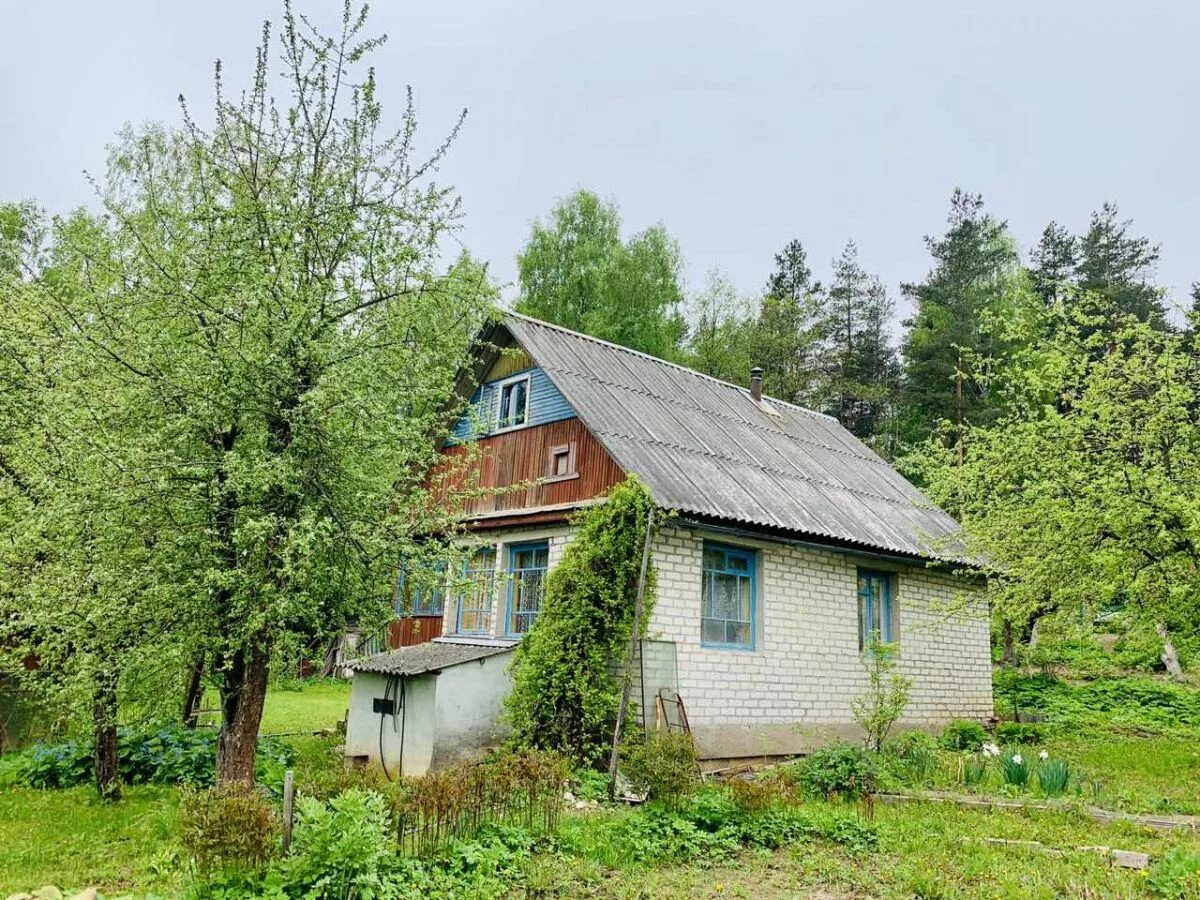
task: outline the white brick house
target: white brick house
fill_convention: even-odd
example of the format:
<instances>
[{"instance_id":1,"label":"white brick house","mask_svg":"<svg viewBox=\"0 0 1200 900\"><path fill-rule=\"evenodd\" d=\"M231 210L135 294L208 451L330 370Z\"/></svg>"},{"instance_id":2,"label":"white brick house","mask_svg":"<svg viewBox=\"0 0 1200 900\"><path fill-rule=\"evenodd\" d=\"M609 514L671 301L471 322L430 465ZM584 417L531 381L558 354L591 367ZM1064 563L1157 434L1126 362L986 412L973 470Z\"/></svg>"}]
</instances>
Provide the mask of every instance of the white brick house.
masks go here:
<instances>
[{"instance_id":1,"label":"white brick house","mask_svg":"<svg viewBox=\"0 0 1200 900\"><path fill-rule=\"evenodd\" d=\"M460 423L448 455L472 441L481 452L471 474L485 491L470 511L473 560L440 596L443 643L490 647L504 655L534 621L545 579L571 538L570 514L596 501L629 471L639 475L671 518L652 548L659 584L641 664L647 684L635 686L635 699L654 723L657 695L680 698L703 759L729 759L796 754L834 737L856 737L850 702L867 687L866 644L873 635L898 647L899 666L914 682L904 724L929 727L954 718L986 719L992 712L988 613L968 564L955 560L957 524L831 418L760 395L757 374L747 389L544 323L512 315L484 335L492 349L460 386L475 410ZM407 647L389 654L400 668ZM433 671L413 676L437 680Z\"/></svg>"}]
</instances>

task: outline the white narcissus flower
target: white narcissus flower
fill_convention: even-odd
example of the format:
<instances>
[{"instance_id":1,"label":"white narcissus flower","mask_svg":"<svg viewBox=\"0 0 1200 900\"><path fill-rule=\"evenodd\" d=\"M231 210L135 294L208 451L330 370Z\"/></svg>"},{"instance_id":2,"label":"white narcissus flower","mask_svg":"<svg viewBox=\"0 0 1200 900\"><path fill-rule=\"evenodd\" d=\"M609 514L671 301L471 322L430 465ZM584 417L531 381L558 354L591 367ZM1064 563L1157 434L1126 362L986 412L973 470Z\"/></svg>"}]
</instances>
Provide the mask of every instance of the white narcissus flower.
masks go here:
<instances>
[{"instance_id":1,"label":"white narcissus flower","mask_svg":"<svg viewBox=\"0 0 1200 900\"><path fill-rule=\"evenodd\" d=\"M1039 754L1039 758L1043 761L1049 760L1049 754L1047 750L1043 749Z\"/></svg>"},{"instance_id":2,"label":"white narcissus flower","mask_svg":"<svg viewBox=\"0 0 1200 900\"><path fill-rule=\"evenodd\" d=\"M982 745L982 751L985 756L998 756L1000 752L999 747L994 743L989 742Z\"/></svg>"},{"instance_id":3,"label":"white narcissus flower","mask_svg":"<svg viewBox=\"0 0 1200 900\"><path fill-rule=\"evenodd\" d=\"M1021 754L1017 753L1012 756L1012 760L1015 764L1019 765L1023 764L1023 759Z\"/></svg>"}]
</instances>

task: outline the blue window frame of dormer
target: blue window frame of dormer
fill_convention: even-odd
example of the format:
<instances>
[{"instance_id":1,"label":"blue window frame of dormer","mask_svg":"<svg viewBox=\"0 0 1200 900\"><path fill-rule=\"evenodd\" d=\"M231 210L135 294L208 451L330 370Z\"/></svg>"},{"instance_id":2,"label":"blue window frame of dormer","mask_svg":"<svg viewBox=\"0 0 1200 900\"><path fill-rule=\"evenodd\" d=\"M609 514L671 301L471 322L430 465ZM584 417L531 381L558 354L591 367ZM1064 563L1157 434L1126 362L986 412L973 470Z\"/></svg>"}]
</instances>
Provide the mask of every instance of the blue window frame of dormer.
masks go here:
<instances>
[{"instance_id":1,"label":"blue window frame of dormer","mask_svg":"<svg viewBox=\"0 0 1200 900\"><path fill-rule=\"evenodd\" d=\"M509 637L518 637L527 633L538 615L545 593L545 582L548 569L548 542L543 541L509 545L508 550L508 577L505 634Z\"/></svg>"},{"instance_id":2,"label":"blue window frame of dormer","mask_svg":"<svg viewBox=\"0 0 1200 900\"><path fill-rule=\"evenodd\" d=\"M707 647L753 650L756 641L758 604L756 578L757 556L756 551L705 542L702 553L701 616L701 644Z\"/></svg>"},{"instance_id":3,"label":"blue window frame of dormer","mask_svg":"<svg viewBox=\"0 0 1200 900\"><path fill-rule=\"evenodd\" d=\"M525 373L497 383L497 413L496 430L500 431L522 427L528 420L528 413L531 379L530 373Z\"/></svg>"},{"instance_id":4,"label":"blue window frame of dormer","mask_svg":"<svg viewBox=\"0 0 1200 900\"><path fill-rule=\"evenodd\" d=\"M477 549L465 564L463 586L458 595L456 632L465 634L487 635L492 629L495 586L496 553L494 546Z\"/></svg>"}]
</instances>

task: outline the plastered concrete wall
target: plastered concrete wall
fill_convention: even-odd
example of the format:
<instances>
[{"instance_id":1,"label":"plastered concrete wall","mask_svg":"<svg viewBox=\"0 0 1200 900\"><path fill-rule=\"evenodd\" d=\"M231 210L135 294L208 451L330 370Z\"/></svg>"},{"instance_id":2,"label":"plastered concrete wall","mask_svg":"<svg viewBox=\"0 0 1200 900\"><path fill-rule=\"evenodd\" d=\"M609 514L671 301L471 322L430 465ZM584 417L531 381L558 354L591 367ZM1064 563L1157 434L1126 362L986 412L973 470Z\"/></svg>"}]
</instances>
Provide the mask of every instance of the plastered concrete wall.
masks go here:
<instances>
[{"instance_id":1,"label":"plastered concrete wall","mask_svg":"<svg viewBox=\"0 0 1200 900\"><path fill-rule=\"evenodd\" d=\"M357 672L353 677L349 707L345 753L346 757L366 757L369 765L378 767L383 763L391 776L424 774L433 760L437 677L431 674L408 678L405 685L405 709L397 707L396 716L383 716L373 711L373 699L384 697L389 677L380 674ZM394 688L387 696L395 698L396 692ZM403 755L400 747L403 734Z\"/></svg>"},{"instance_id":2,"label":"plastered concrete wall","mask_svg":"<svg viewBox=\"0 0 1200 900\"><path fill-rule=\"evenodd\" d=\"M511 691L511 679L507 671L512 659L512 652L506 652L475 661L466 662L444 669L438 676L432 767L441 768L462 760L477 757L486 749L497 746L507 734L502 719L504 697Z\"/></svg>"},{"instance_id":3,"label":"plastered concrete wall","mask_svg":"<svg viewBox=\"0 0 1200 900\"><path fill-rule=\"evenodd\" d=\"M966 580L922 567L901 565L824 550L739 539L673 526L659 535L654 554L659 576L657 600L647 636L676 642L679 688L702 755L728 758L801 752L833 738L858 736L849 704L867 688L867 665L858 647L857 570L858 565L895 572L900 669L914 681L903 725L928 727L955 718L983 718L992 714L988 611ZM758 550L758 632L754 650L704 648L700 641L701 554L704 539Z\"/></svg>"}]
</instances>

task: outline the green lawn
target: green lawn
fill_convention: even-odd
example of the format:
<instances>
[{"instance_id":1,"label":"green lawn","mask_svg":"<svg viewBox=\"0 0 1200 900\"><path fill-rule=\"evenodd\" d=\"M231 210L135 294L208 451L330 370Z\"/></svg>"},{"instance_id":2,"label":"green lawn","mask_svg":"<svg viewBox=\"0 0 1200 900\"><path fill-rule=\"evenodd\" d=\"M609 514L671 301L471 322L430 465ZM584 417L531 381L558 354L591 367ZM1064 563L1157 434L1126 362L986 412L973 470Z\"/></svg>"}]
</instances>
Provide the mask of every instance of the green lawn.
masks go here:
<instances>
[{"instance_id":1,"label":"green lawn","mask_svg":"<svg viewBox=\"0 0 1200 900\"><path fill-rule=\"evenodd\" d=\"M0 791L0 896L53 884L70 889L100 884L107 892L136 889L139 895L151 890L170 897L182 878L176 847L178 792L175 788L143 786L126 789L123 802L111 805L100 804L91 788L41 790L10 788Z\"/></svg>"},{"instance_id":2,"label":"green lawn","mask_svg":"<svg viewBox=\"0 0 1200 900\"><path fill-rule=\"evenodd\" d=\"M273 689L267 694L260 734L285 734L334 728L346 715L350 691L350 681L333 679L309 683L299 690Z\"/></svg>"}]
</instances>

